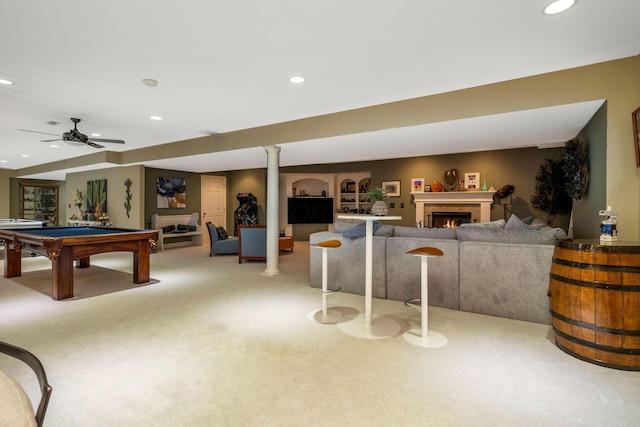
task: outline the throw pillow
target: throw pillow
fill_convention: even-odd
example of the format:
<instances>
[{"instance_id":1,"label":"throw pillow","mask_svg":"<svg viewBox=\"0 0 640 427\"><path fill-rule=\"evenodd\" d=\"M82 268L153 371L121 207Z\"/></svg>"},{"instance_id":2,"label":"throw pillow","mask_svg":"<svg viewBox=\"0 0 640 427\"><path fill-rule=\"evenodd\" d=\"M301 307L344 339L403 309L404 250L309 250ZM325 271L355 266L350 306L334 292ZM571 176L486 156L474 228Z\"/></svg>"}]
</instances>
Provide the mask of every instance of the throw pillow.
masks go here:
<instances>
[{"instance_id":1,"label":"throw pillow","mask_svg":"<svg viewBox=\"0 0 640 427\"><path fill-rule=\"evenodd\" d=\"M342 236L348 239L353 240L360 238L366 237L366 222L362 222L357 224L357 225L353 227L348 229L342 233ZM382 225L378 222L373 220L373 228L374 234Z\"/></svg>"},{"instance_id":2,"label":"throw pillow","mask_svg":"<svg viewBox=\"0 0 640 427\"><path fill-rule=\"evenodd\" d=\"M518 218L515 214L514 215L513 213L507 222L504 228L506 230L522 230L528 228L525 223Z\"/></svg>"},{"instance_id":3,"label":"throw pillow","mask_svg":"<svg viewBox=\"0 0 640 427\"><path fill-rule=\"evenodd\" d=\"M176 227L174 225L170 225L168 226L162 227L162 230L164 234L174 231Z\"/></svg>"},{"instance_id":4,"label":"throw pillow","mask_svg":"<svg viewBox=\"0 0 640 427\"><path fill-rule=\"evenodd\" d=\"M374 236L391 237L393 236L394 228L393 226L389 225L381 225L378 229L374 231Z\"/></svg>"},{"instance_id":5,"label":"throw pillow","mask_svg":"<svg viewBox=\"0 0 640 427\"><path fill-rule=\"evenodd\" d=\"M334 228L335 232L342 234L342 233L351 228L361 223L362 222L344 221L336 221L334 224Z\"/></svg>"},{"instance_id":6,"label":"throw pillow","mask_svg":"<svg viewBox=\"0 0 640 427\"><path fill-rule=\"evenodd\" d=\"M216 228L216 230L218 235L218 239L220 240L224 240L228 239L228 235L225 229L221 226L220 226Z\"/></svg>"},{"instance_id":7,"label":"throw pillow","mask_svg":"<svg viewBox=\"0 0 640 427\"><path fill-rule=\"evenodd\" d=\"M196 226L188 225L178 225L177 228L178 230L183 231L196 231Z\"/></svg>"}]
</instances>

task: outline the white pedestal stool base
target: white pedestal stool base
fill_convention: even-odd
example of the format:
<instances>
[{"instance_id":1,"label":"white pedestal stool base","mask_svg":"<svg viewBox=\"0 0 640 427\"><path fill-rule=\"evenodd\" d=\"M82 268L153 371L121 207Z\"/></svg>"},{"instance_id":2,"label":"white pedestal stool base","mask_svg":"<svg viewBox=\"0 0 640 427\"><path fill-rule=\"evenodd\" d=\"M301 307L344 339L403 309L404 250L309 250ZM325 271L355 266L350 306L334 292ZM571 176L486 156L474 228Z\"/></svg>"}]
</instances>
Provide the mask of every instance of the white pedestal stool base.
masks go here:
<instances>
[{"instance_id":1,"label":"white pedestal stool base","mask_svg":"<svg viewBox=\"0 0 640 427\"><path fill-rule=\"evenodd\" d=\"M401 325L390 317L380 316L373 318L370 326L365 325L365 315L360 314L351 321L338 323L338 328L348 335L359 338L376 339L380 339L387 338L398 335L401 330Z\"/></svg>"},{"instance_id":2,"label":"white pedestal stool base","mask_svg":"<svg viewBox=\"0 0 640 427\"><path fill-rule=\"evenodd\" d=\"M323 315L323 310L319 309L308 313L308 316L310 319L322 324L334 324L342 318L342 312L332 309L328 309L326 315Z\"/></svg>"},{"instance_id":3,"label":"white pedestal stool base","mask_svg":"<svg viewBox=\"0 0 640 427\"><path fill-rule=\"evenodd\" d=\"M429 330L426 337L422 337L422 331L419 329L412 329L403 333L403 338L409 343L413 345L422 347L431 348L437 348L445 346L448 342L447 338L443 335L435 331Z\"/></svg>"}]
</instances>

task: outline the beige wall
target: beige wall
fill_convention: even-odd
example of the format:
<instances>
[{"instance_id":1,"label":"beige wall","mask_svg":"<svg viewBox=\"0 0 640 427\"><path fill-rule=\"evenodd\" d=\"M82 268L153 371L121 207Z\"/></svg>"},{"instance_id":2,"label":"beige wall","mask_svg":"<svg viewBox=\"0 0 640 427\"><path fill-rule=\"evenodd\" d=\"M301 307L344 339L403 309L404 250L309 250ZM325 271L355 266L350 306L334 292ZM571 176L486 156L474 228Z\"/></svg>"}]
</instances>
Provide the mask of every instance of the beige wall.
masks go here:
<instances>
[{"instance_id":1,"label":"beige wall","mask_svg":"<svg viewBox=\"0 0 640 427\"><path fill-rule=\"evenodd\" d=\"M227 229L230 235L234 227L234 211L239 207L239 202L237 199L237 194L242 193L251 193L257 198L258 210L258 220L260 224L266 224L266 204L267 198L266 185L267 173L266 169L252 169L241 171L233 171L228 173L227 190Z\"/></svg>"},{"instance_id":2,"label":"beige wall","mask_svg":"<svg viewBox=\"0 0 640 427\"><path fill-rule=\"evenodd\" d=\"M112 224L117 227L138 229L146 227L143 214L145 196L144 185L144 166L129 166L97 170L87 172L69 173L66 178L66 191L60 193L60 202L62 209L61 218L69 218L76 212L76 208L72 205L73 201L72 192L76 189L80 190L86 195L88 181L107 179L107 212ZM124 206L126 194L126 187L124 183L128 178L132 181L131 190L132 194L131 209L128 218ZM83 206L86 210L86 198Z\"/></svg>"}]
</instances>

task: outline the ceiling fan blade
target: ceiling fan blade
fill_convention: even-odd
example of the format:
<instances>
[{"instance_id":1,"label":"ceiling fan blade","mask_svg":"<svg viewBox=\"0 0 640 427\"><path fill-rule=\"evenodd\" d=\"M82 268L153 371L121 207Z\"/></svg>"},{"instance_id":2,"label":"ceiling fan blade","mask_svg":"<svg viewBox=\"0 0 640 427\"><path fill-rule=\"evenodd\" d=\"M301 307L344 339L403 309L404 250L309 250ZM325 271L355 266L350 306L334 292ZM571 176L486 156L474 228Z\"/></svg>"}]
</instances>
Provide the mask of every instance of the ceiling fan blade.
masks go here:
<instances>
[{"instance_id":1,"label":"ceiling fan blade","mask_svg":"<svg viewBox=\"0 0 640 427\"><path fill-rule=\"evenodd\" d=\"M61 141L64 139L60 138L56 138L58 139L42 140L39 142L48 142Z\"/></svg>"},{"instance_id":2,"label":"ceiling fan blade","mask_svg":"<svg viewBox=\"0 0 640 427\"><path fill-rule=\"evenodd\" d=\"M86 143L88 145L94 148L98 148L98 149L102 148L106 148L104 146L97 144L93 142L90 141Z\"/></svg>"},{"instance_id":3,"label":"ceiling fan blade","mask_svg":"<svg viewBox=\"0 0 640 427\"><path fill-rule=\"evenodd\" d=\"M60 137L59 136L59 134L55 134L43 132L36 131L23 129L18 129L16 130L22 131L36 133L49 135L56 136Z\"/></svg>"},{"instance_id":4,"label":"ceiling fan blade","mask_svg":"<svg viewBox=\"0 0 640 427\"><path fill-rule=\"evenodd\" d=\"M107 143L116 143L123 144L126 142L122 140L106 139L96 138L90 137L89 140L92 141Z\"/></svg>"}]
</instances>

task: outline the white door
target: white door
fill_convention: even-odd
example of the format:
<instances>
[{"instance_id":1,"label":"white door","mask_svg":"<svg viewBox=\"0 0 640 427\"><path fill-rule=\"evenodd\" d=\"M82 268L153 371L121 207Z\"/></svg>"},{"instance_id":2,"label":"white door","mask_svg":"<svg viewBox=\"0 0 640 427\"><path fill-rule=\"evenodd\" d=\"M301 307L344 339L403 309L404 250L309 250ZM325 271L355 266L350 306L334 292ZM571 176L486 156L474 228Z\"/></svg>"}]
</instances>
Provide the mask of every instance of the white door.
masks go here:
<instances>
[{"instance_id":1,"label":"white door","mask_svg":"<svg viewBox=\"0 0 640 427\"><path fill-rule=\"evenodd\" d=\"M201 175L201 212L202 210L201 224L203 228L203 233L208 239L208 233L206 230L206 222L210 221L216 226L221 226L227 229L226 222L226 177L213 176L207 175Z\"/></svg>"}]
</instances>

